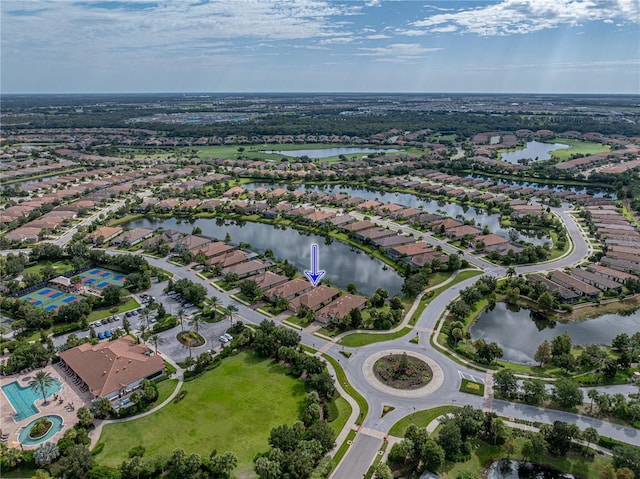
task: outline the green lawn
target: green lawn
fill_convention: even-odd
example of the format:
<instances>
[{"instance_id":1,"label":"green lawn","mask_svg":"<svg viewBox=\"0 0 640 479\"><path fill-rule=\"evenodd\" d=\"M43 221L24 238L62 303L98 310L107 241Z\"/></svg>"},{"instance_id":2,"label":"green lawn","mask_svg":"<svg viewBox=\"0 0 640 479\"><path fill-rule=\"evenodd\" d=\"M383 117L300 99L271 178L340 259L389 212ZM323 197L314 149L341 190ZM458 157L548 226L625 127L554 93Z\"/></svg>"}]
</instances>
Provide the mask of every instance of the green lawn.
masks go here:
<instances>
[{"instance_id":1,"label":"green lawn","mask_svg":"<svg viewBox=\"0 0 640 479\"><path fill-rule=\"evenodd\" d=\"M340 383L347 394L351 396L357 403L360 411L359 416L355 421L357 425L361 425L366 417L368 413L369 406L365 398L353 388L348 381L344 372L338 361L325 353L321 356L330 363L335 370L337 379Z\"/></svg>"},{"instance_id":2,"label":"green lawn","mask_svg":"<svg viewBox=\"0 0 640 479\"><path fill-rule=\"evenodd\" d=\"M347 421L351 414L352 409L348 401L344 398L340 396L335 400L339 413L338 418L329 424L335 432L336 436L340 433Z\"/></svg>"},{"instance_id":3,"label":"green lawn","mask_svg":"<svg viewBox=\"0 0 640 479\"><path fill-rule=\"evenodd\" d=\"M578 154L582 154L586 156L606 151L610 151L610 147L599 143L590 142L586 142L578 140L568 139L556 139L557 142L571 146L571 148L560 149L550 152L551 156L561 161L566 161L570 159L571 155Z\"/></svg>"},{"instance_id":4,"label":"green lawn","mask_svg":"<svg viewBox=\"0 0 640 479\"><path fill-rule=\"evenodd\" d=\"M405 335L412 331L408 326L396 332L393 332L377 334L369 333L356 333L350 334L342 338L339 342L340 345L351 347L359 347L374 343L396 339Z\"/></svg>"},{"instance_id":5,"label":"green lawn","mask_svg":"<svg viewBox=\"0 0 640 479\"><path fill-rule=\"evenodd\" d=\"M401 419L392 426L389 432L390 435L398 437L404 437L406 429L410 424L414 424L421 428L426 427L437 417L447 414L456 408L452 406L439 406L434 408L418 411L408 415Z\"/></svg>"},{"instance_id":6,"label":"green lawn","mask_svg":"<svg viewBox=\"0 0 640 479\"><path fill-rule=\"evenodd\" d=\"M459 391L480 396L484 396L484 384L479 383L467 380L463 378Z\"/></svg>"},{"instance_id":7,"label":"green lawn","mask_svg":"<svg viewBox=\"0 0 640 479\"><path fill-rule=\"evenodd\" d=\"M53 261L42 261L32 266L25 268L22 274L35 273L39 273L45 266L49 265L56 269L56 275L60 275L70 271L74 270L74 267L69 260L66 260L51 262Z\"/></svg>"},{"instance_id":8,"label":"green lawn","mask_svg":"<svg viewBox=\"0 0 640 479\"><path fill-rule=\"evenodd\" d=\"M135 299L131 298L129 300L122 304L117 307L117 311L114 313L110 312L112 308L103 308L92 311L89 315L87 319L88 322L92 322L101 319L105 318L114 314L120 314L127 311L138 308L140 305Z\"/></svg>"},{"instance_id":9,"label":"green lawn","mask_svg":"<svg viewBox=\"0 0 640 479\"><path fill-rule=\"evenodd\" d=\"M208 457L215 448L218 452L233 451L238 457L238 467L233 474L239 477L254 476L252 460L256 453L268 450L268 437L271 429L282 424L291 424L298 419L306 395L304 383L285 374L285 368L269 360L259 358L250 352L243 352L235 356L226 358L217 369L183 385L182 390L187 392L186 398L177 403L171 403L152 415L133 421L105 426L99 441L105 444L104 450L95 457L97 463L114 466L126 459L128 450L133 446L144 445L148 456L160 453L168 453L180 446L188 453L194 452Z\"/></svg>"},{"instance_id":10,"label":"green lawn","mask_svg":"<svg viewBox=\"0 0 640 479\"><path fill-rule=\"evenodd\" d=\"M444 479L455 479L465 472L470 472L479 477L487 464L495 460L506 459L507 455L501 446L493 446L476 439L472 439L472 452L471 457L468 461L456 463L446 463L438 474ZM578 477L593 479L599 478L602 471L610 459L600 456L593 459L588 459L579 455L572 455L562 458L554 458L542 453L528 459L535 463L551 466L565 473L570 473ZM516 443L516 452L510 459L522 459L521 449L524 442L524 438L517 438Z\"/></svg>"}]
</instances>

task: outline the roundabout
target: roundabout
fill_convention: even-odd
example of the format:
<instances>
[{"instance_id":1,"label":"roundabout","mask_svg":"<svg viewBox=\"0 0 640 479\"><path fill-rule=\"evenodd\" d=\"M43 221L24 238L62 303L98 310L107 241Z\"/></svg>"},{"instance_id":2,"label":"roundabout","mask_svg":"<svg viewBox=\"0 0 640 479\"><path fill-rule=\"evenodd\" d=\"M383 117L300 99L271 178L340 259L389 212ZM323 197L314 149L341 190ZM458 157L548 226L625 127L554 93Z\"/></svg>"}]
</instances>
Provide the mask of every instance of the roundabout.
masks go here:
<instances>
[{"instance_id":1,"label":"roundabout","mask_svg":"<svg viewBox=\"0 0 640 479\"><path fill-rule=\"evenodd\" d=\"M414 398L426 396L434 392L443 384L444 378L444 374L440 366L434 360L423 354L396 349L390 349L375 353L368 357L363 364L363 373L368 382L375 388L384 393L394 396L406 398ZM410 365L418 365L422 363L426 366L425 373L429 371L430 380L424 380L424 385L420 386L414 381L406 381L406 387L402 387L402 382L396 382L395 387L389 386L389 381L385 382L380 375L376 373L376 365L380 366L387 359L387 364L393 363L397 356L399 362L405 354Z\"/></svg>"}]
</instances>

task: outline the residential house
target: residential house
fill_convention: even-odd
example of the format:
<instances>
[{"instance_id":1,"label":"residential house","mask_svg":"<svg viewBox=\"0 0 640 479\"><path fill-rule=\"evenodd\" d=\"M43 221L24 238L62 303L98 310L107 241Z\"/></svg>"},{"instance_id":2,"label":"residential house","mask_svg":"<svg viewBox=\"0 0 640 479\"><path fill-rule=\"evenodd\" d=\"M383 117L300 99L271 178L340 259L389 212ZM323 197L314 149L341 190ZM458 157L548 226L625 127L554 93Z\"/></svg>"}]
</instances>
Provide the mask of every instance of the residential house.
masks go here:
<instances>
[{"instance_id":1,"label":"residential house","mask_svg":"<svg viewBox=\"0 0 640 479\"><path fill-rule=\"evenodd\" d=\"M334 288L323 285L320 285L294 298L289 302L288 309L296 313L302 308L306 308L315 311L327 304L339 296L340 291Z\"/></svg>"},{"instance_id":2,"label":"residential house","mask_svg":"<svg viewBox=\"0 0 640 479\"><path fill-rule=\"evenodd\" d=\"M152 237L154 230L146 228L134 228L125 232L112 240L112 244L117 246L130 247L135 245L146 239Z\"/></svg>"},{"instance_id":3,"label":"residential house","mask_svg":"<svg viewBox=\"0 0 640 479\"><path fill-rule=\"evenodd\" d=\"M313 288L312 284L306 279L301 278L297 278L276 286L269 289L264 292L264 297L271 302L278 298L284 298L288 300L292 300L295 297L308 291Z\"/></svg>"},{"instance_id":4,"label":"residential house","mask_svg":"<svg viewBox=\"0 0 640 479\"><path fill-rule=\"evenodd\" d=\"M317 311L315 318L320 322L326 324L335 319L340 320L347 315L354 309L363 309L367 303L367 299L361 296L345 293Z\"/></svg>"},{"instance_id":5,"label":"residential house","mask_svg":"<svg viewBox=\"0 0 640 479\"><path fill-rule=\"evenodd\" d=\"M594 298L598 297L601 292L601 290L596 287L586 283L561 271L555 270L552 274L550 279L554 282L558 284L574 291L583 297L585 295Z\"/></svg>"},{"instance_id":6,"label":"residential house","mask_svg":"<svg viewBox=\"0 0 640 479\"><path fill-rule=\"evenodd\" d=\"M123 228L118 226L112 227L107 226L103 226L86 236L86 239L91 241L94 245L97 244L101 244L109 241L119 235L123 232Z\"/></svg>"}]
</instances>

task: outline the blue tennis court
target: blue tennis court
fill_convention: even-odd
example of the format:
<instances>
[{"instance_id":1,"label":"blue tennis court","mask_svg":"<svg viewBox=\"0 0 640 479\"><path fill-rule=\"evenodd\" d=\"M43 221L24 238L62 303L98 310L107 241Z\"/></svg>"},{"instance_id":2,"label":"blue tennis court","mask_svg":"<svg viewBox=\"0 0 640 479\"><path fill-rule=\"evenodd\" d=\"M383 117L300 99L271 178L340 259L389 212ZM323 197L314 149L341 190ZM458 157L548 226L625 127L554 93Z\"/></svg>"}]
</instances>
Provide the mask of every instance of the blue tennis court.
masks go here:
<instances>
[{"instance_id":1,"label":"blue tennis court","mask_svg":"<svg viewBox=\"0 0 640 479\"><path fill-rule=\"evenodd\" d=\"M93 270L82 273L81 276L82 283L86 285L91 285L92 288L103 289L111 285L122 287L124 282L126 279L126 275L121 274L121 273L104 269L93 269Z\"/></svg>"},{"instance_id":2,"label":"blue tennis court","mask_svg":"<svg viewBox=\"0 0 640 479\"><path fill-rule=\"evenodd\" d=\"M35 306L41 307L47 311L52 311L60 307L77 301L81 301L83 297L68 293L52 288L44 288L31 293L30 293L19 298L29 302Z\"/></svg>"}]
</instances>

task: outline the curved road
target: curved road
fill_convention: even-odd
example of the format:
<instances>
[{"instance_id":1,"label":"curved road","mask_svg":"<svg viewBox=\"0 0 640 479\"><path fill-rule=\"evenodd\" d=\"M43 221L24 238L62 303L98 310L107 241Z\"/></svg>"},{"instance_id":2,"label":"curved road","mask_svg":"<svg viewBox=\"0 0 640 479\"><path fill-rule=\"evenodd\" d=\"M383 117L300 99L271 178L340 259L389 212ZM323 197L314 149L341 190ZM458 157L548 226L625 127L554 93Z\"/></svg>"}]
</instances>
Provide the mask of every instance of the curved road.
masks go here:
<instances>
[{"instance_id":1,"label":"curved road","mask_svg":"<svg viewBox=\"0 0 640 479\"><path fill-rule=\"evenodd\" d=\"M300 330L301 343L327 353L341 363L350 382L369 402L369 412L352 445L332 476L336 479L351 479L364 476L380 447L384 438L393 424L406 415L416 411L443 405L471 405L477 408L491 409L499 415L518 419L551 423L556 419L577 424L582 429L589 426L596 428L600 434L632 444L640 444L640 434L635 429L565 412L545 409L502 401L493 400L489 386L485 398L459 392L460 378L464 376L479 381L490 379L487 374L461 365L431 346L429 340L438 320L451 302L458 296L461 290L473 284L478 280L479 276L459 283L443 292L430 303L421 315L415 328L419 338L419 344L410 343L411 335L385 342L358 348L346 348L328 340ZM418 397L398 391L391 394L372 384L370 371L365 371L365 360L372 355L381 353L391 349L399 349L427 356L438 364L442 372L442 383L435 391ZM546 263L516 267L517 273L527 273L562 268L578 264L591 254L592 249L580 227L568 213L568 205L551 209L564 223L573 242L573 250L560 258ZM210 295L218 296L223 306L233 303L237 305L239 310L237 316L246 321L257 324L266 319L263 315L234 301L191 271L161 259L145 256L149 263L170 272L177 278L186 278L204 285ZM459 251L450 245L422 232L378 218L372 218L376 223L414 236L441 247L445 251L455 254ZM465 255L468 262L499 278L507 273L504 267L495 265L473 255ZM395 409L381 418L384 405L392 405ZM349 350L352 354L348 360L339 350ZM112 255L119 252L107 251Z\"/></svg>"}]
</instances>

